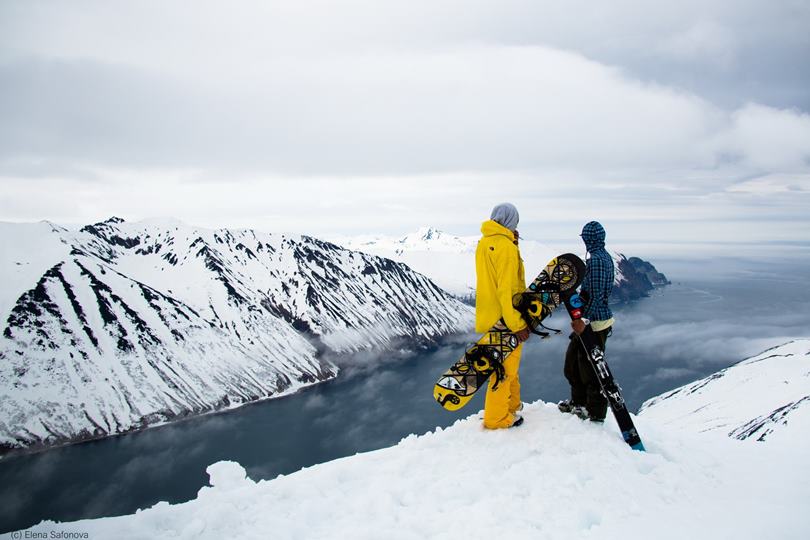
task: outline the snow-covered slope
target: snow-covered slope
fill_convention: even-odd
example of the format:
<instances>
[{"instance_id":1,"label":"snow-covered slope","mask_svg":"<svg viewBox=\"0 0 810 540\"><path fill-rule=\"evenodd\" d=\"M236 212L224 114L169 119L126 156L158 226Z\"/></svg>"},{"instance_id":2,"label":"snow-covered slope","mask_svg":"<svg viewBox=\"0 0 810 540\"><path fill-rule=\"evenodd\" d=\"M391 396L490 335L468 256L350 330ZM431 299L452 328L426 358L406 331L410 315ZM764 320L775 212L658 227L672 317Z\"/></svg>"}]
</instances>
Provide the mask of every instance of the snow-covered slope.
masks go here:
<instances>
[{"instance_id":1,"label":"snow-covered slope","mask_svg":"<svg viewBox=\"0 0 810 540\"><path fill-rule=\"evenodd\" d=\"M557 411L555 405L538 402L525 407L526 422L520 428L485 432L476 414L450 427L418 437L410 435L396 446L319 465L269 481L252 482L236 462L220 462L208 467L211 487L202 488L195 500L177 505L162 503L133 515L63 524L41 523L32 530L88 532L91 538L297 538L316 539L369 538L422 539L426 538L595 539L803 539L810 536L810 516L805 509L810 498L809 432L806 424L790 421L781 432L781 439L755 444L699 432L704 421L698 410L674 425L657 418L652 405L636 421L649 452L632 451L622 440L612 419L600 426ZM743 366L777 366L784 360L800 358L806 367L809 340L782 349L786 356L748 360ZM772 397L782 393L766 368L744 376L748 390ZM717 405L731 408L749 406L749 396L705 385L703 394ZM807 387L807 374L801 371L780 371L789 383ZM767 414L769 405L761 399L759 415Z\"/></svg>"},{"instance_id":2,"label":"snow-covered slope","mask_svg":"<svg viewBox=\"0 0 810 540\"><path fill-rule=\"evenodd\" d=\"M475 281L475 268L474 255L479 236L455 236L430 227L423 227L417 231L398 238L382 236L335 237L335 242L348 248L397 260L428 276L444 289L467 301L474 299ZM644 295L654 287L648 276L641 268L656 276L666 284L666 278L655 271L651 264L634 257L629 260L621 253L613 253L616 270L614 291L612 298L617 301L633 300ZM525 264L527 280L531 280L560 251L535 241L520 240L520 250ZM582 245L571 245L567 251L585 256Z\"/></svg>"},{"instance_id":3,"label":"snow-covered slope","mask_svg":"<svg viewBox=\"0 0 810 540\"><path fill-rule=\"evenodd\" d=\"M771 349L710 376L649 400L642 405L640 415L666 427L716 434L750 441L793 440L798 433L810 434L810 340L797 340Z\"/></svg>"},{"instance_id":4,"label":"snow-covered slope","mask_svg":"<svg viewBox=\"0 0 810 540\"><path fill-rule=\"evenodd\" d=\"M176 417L218 409L285 393L334 376L338 368L318 355L319 346L338 353L395 344L399 337L408 336L414 343L470 327L472 311L412 269L394 261L352 251L310 237L264 234L248 230L206 230L171 221L129 223L113 219L74 231L50 224L0 224L0 278L2 282L0 313L4 322L0 346L0 448L46 445L122 432Z\"/></svg>"}]
</instances>

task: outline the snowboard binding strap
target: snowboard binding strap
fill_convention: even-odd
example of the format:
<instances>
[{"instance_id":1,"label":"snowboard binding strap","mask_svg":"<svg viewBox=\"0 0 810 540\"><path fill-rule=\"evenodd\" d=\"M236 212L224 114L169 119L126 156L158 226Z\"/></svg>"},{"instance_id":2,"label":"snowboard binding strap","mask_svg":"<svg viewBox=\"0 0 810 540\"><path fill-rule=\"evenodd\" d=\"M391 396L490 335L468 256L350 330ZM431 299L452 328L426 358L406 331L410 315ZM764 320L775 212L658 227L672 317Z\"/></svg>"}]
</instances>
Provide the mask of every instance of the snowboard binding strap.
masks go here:
<instances>
[{"instance_id":1,"label":"snowboard binding strap","mask_svg":"<svg viewBox=\"0 0 810 540\"><path fill-rule=\"evenodd\" d=\"M538 323L538 327L542 328L548 331L539 331L535 328L530 326L530 331L534 334L539 335L543 339L550 337L552 332L556 335L561 333L562 331L558 329L554 329L546 326L541 323Z\"/></svg>"},{"instance_id":2,"label":"snowboard binding strap","mask_svg":"<svg viewBox=\"0 0 810 540\"><path fill-rule=\"evenodd\" d=\"M497 389L499 385L505 378L505 370L502 363L498 362L494 362L493 365L494 371L493 375L495 376L495 382L492 388L493 391Z\"/></svg>"},{"instance_id":3,"label":"snowboard binding strap","mask_svg":"<svg viewBox=\"0 0 810 540\"><path fill-rule=\"evenodd\" d=\"M505 379L505 370L502 363L503 354L497 345L473 345L465 355L467 361L475 371L481 373L483 372L492 373L495 378L495 382L493 386L493 390L497 389L499 383Z\"/></svg>"}]
</instances>

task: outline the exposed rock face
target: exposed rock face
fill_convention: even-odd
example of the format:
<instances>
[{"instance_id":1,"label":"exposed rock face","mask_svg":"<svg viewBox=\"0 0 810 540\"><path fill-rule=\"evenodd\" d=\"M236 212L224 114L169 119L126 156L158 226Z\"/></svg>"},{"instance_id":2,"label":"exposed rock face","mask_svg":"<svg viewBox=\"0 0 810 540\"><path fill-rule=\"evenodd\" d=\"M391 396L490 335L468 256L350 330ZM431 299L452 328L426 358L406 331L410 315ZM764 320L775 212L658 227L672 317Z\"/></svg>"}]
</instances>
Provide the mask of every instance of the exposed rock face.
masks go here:
<instances>
[{"instance_id":1,"label":"exposed rock face","mask_svg":"<svg viewBox=\"0 0 810 540\"><path fill-rule=\"evenodd\" d=\"M49 224L0 225L3 244L1 314L3 323L0 339L0 446L3 450L50 445L124 432L183 416L211 411L282 394L335 376L338 368L318 354L319 350L346 352L394 345L403 336L416 345L471 326L472 311L423 276L391 260L355 252L314 238L240 231L200 229L173 222L126 223L117 218L72 231Z\"/></svg>"},{"instance_id":2,"label":"exposed rock face","mask_svg":"<svg viewBox=\"0 0 810 540\"><path fill-rule=\"evenodd\" d=\"M659 287L671 284L664 274L660 272L650 263L637 257L630 257L628 261L636 270L636 271L645 275L654 287Z\"/></svg>"},{"instance_id":3,"label":"exposed rock face","mask_svg":"<svg viewBox=\"0 0 810 540\"><path fill-rule=\"evenodd\" d=\"M649 292L658 287L662 287L670 283L664 275L656 270L652 264L637 257L626 258L623 254L616 254L613 259L616 266L616 282L611 297L611 302L620 303L634 300L646 296Z\"/></svg>"}]
</instances>

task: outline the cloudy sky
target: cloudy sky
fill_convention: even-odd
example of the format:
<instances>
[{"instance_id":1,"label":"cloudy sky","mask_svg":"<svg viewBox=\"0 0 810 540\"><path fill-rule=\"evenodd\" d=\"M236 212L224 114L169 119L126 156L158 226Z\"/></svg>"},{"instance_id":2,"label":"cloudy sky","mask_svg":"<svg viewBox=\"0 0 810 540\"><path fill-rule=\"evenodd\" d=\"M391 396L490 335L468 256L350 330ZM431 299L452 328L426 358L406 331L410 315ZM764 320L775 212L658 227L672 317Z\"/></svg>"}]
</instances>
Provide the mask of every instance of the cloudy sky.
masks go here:
<instances>
[{"instance_id":1,"label":"cloudy sky","mask_svg":"<svg viewBox=\"0 0 810 540\"><path fill-rule=\"evenodd\" d=\"M584 220L600 219L616 241L644 243L760 243L808 247L810 224L810 3L800 0L685 0L678 3L498 0L159 2L36 2L4 0L0 6L0 220L82 223L117 215L130 219L170 216L203 226L232 226L317 234L404 233L426 224L460 234L474 234L494 203L509 200L519 206L524 236L555 240L575 236Z\"/></svg>"}]
</instances>

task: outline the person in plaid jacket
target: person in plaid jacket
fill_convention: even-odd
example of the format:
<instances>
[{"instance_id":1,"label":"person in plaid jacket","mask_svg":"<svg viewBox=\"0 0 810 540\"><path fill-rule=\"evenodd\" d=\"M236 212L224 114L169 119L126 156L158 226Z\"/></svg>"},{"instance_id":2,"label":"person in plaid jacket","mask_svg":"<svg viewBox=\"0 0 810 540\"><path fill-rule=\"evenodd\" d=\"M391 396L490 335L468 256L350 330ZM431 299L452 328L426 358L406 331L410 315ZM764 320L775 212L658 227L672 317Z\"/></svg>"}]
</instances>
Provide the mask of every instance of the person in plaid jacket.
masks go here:
<instances>
[{"instance_id":1,"label":"person in plaid jacket","mask_svg":"<svg viewBox=\"0 0 810 540\"><path fill-rule=\"evenodd\" d=\"M586 325L590 324L604 352L607 339L611 334L614 318L608 302L613 287L615 271L613 260L605 248L606 231L599 222L591 221L584 226L581 235L589 255L586 274L581 286L580 295L585 303L583 311L584 318L572 322L572 328L577 335L583 332ZM607 411L607 400L602 394L598 380L579 341L571 334L571 339L565 355L564 374L571 387L571 399L558 403L560 411L573 413L596 422L604 421Z\"/></svg>"}]
</instances>

